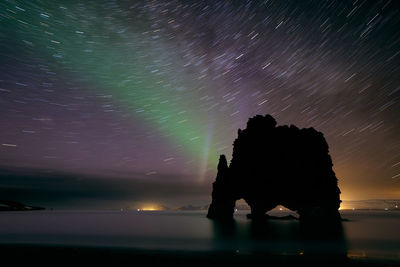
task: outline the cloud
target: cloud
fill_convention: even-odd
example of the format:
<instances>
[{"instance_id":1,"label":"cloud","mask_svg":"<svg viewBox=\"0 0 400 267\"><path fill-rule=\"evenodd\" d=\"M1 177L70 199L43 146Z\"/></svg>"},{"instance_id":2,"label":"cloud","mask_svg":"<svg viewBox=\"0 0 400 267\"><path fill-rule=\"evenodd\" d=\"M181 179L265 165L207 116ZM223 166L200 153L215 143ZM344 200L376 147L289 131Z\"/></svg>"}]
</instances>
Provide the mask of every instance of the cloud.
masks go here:
<instances>
[{"instance_id":1,"label":"cloud","mask_svg":"<svg viewBox=\"0 0 400 267\"><path fill-rule=\"evenodd\" d=\"M173 207L189 204L206 204L212 187L198 184L180 181L176 181L176 175L170 174L166 174L152 175L152 178L136 178L134 173L131 178L97 177L79 175L75 175L70 173L50 172L46 172L38 170L24 170L0 169L0 194L3 199L20 201L32 205L45 205L46 207L79 209L80 208L119 208L123 206L127 206L132 207L141 203L150 202ZM142 177L143 175L137 174L136 176Z\"/></svg>"}]
</instances>

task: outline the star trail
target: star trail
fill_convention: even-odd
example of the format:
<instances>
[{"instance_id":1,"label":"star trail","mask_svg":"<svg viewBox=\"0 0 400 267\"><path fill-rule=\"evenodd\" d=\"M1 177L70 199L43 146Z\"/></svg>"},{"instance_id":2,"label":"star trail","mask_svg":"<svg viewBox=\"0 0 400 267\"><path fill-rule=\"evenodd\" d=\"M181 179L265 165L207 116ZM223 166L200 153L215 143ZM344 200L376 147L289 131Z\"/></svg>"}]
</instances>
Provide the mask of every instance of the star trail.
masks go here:
<instances>
[{"instance_id":1,"label":"star trail","mask_svg":"<svg viewBox=\"0 0 400 267\"><path fill-rule=\"evenodd\" d=\"M0 6L0 163L3 168L28 168L100 176L145 179L156 177L196 184L209 184L215 177L217 160L220 154L226 154L229 160L238 128L244 128L248 118L258 114L272 114L280 125L293 124L299 127L313 127L324 133L328 142L343 199L398 198L400 194L400 6L398 1L167 1L1 1Z\"/></svg>"}]
</instances>

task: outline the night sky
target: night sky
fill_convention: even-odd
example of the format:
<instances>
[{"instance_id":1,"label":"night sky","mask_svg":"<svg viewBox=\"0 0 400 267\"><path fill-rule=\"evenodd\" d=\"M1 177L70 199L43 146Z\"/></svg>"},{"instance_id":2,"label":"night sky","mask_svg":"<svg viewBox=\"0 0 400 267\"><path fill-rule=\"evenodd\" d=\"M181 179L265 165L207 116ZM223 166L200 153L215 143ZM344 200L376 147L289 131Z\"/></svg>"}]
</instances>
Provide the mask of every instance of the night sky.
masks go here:
<instances>
[{"instance_id":1,"label":"night sky","mask_svg":"<svg viewBox=\"0 0 400 267\"><path fill-rule=\"evenodd\" d=\"M207 204L219 155L224 154L230 159L238 128L244 128L248 118L258 114L272 114L279 124L294 124L299 127L313 127L324 133L328 142L343 199L400 198L400 4L397 0L371 1L65 1L5 1L0 2L0 163L3 173L0 182L0 192L13 194L23 200L37 199L40 194L49 201L61 196L123 199L127 204L131 201L174 205L185 202Z\"/></svg>"}]
</instances>

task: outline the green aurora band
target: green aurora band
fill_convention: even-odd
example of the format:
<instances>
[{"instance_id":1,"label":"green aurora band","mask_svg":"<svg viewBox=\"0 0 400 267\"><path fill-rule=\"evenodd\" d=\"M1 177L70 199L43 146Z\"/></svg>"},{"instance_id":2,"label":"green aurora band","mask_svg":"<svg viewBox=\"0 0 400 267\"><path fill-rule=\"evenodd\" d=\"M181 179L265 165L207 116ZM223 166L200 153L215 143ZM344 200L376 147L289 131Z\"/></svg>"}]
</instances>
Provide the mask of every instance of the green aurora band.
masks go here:
<instances>
[{"instance_id":1,"label":"green aurora band","mask_svg":"<svg viewBox=\"0 0 400 267\"><path fill-rule=\"evenodd\" d=\"M190 100L197 97L195 90L182 90L182 84L189 88L193 79L201 80L203 87L214 88L215 84L207 79L203 79L197 74L179 74L184 63L178 56L175 61L163 64L163 53L173 53L174 46L159 36L156 30L149 32L143 32L133 27L150 27L141 25L125 26L120 24L112 17L108 17L104 8L98 8L98 4L93 4L90 8L66 3L59 5L53 1L12 1L0 3L0 13L2 38L14 42L15 48L31 57L39 57L39 60L52 63L52 67L62 71L63 75L71 76L75 79L87 81L91 88L95 88L117 100L117 104L130 111L133 116L141 118L144 124L155 129L161 134L168 137L172 145L181 146L188 157L200 163L199 181L203 180L208 166L214 166L218 155L212 146L213 126L208 113L192 109ZM167 69L179 70L174 76L175 80L168 76ZM156 46L149 41L155 38L161 38ZM147 67L157 62L158 70ZM97 18L104 16L103 21ZM75 10L80 8L85 10Z\"/></svg>"}]
</instances>

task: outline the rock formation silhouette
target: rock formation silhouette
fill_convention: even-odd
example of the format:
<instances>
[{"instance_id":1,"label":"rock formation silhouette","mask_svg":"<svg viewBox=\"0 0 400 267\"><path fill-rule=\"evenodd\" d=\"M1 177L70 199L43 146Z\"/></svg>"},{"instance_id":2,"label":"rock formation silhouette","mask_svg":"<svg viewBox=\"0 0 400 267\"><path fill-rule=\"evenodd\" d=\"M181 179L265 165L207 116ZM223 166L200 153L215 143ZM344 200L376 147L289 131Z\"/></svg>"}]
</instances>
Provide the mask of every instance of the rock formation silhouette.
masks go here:
<instances>
[{"instance_id":1,"label":"rock formation silhouette","mask_svg":"<svg viewBox=\"0 0 400 267\"><path fill-rule=\"evenodd\" d=\"M302 221L311 219L322 218L330 220L340 220L340 215L338 211L340 204L340 191L337 184L337 179L332 168L333 164L329 154L328 145L322 133L312 128L300 129L294 126L277 126L274 118L269 115L258 115L248 120L246 129L238 131L238 138L234 141L232 159L229 165L224 155L220 155L216 180L213 184L212 201L206 217L214 219L232 219L236 200L244 199L251 208L250 218L264 218L266 213L278 205L282 205L298 213Z\"/></svg>"}]
</instances>

